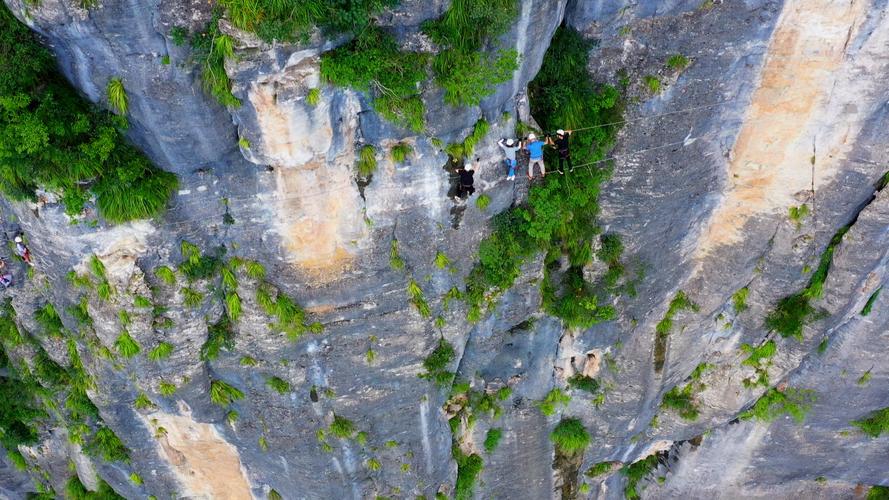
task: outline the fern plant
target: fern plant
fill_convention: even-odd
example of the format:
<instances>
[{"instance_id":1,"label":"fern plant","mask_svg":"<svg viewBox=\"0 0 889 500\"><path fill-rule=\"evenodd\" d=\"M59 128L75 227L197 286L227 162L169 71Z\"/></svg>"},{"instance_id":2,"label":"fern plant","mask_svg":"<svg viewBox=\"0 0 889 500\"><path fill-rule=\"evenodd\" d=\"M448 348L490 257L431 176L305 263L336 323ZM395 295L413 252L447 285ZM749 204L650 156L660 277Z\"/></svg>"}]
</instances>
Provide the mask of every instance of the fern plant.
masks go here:
<instances>
[{"instance_id":1,"label":"fern plant","mask_svg":"<svg viewBox=\"0 0 889 500\"><path fill-rule=\"evenodd\" d=\"M106 88L109 104L120 114L126 114L128 110L128 97L120 77L113 77L108 83Z\"/></svg>"}]
</instances>

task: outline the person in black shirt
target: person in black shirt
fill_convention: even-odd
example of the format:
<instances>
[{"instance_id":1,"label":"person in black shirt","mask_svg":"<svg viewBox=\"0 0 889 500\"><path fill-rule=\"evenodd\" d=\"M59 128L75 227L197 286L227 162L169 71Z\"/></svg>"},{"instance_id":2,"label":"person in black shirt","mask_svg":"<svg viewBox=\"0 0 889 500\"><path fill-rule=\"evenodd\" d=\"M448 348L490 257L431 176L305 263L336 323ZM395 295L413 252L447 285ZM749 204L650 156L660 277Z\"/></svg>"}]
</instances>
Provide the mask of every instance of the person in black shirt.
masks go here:
<instances>
[{"instance_id":1,"label":"person in black shirt","mask_svg":"<svg viewBox=\"0 0 889 500\"><path fill-rule=\"evenodd\" d=\"M567 164L569 172L572 168L572 163L569 146L571 130L564 130L561 129L557 130L555 139L550 139L550 144L557 149L559 158L558 169L557 169L560 174L564 174L563 166L566 162Z\"/></svg>"},{"instance_id":2,"label":"person in black shirt","mask_svg":"<svg viewBox=\"0 0 889 500\"><path fill-rule=\"evenodd\" d=\"M456 199L464 199L470 196L474 193L474 175L475 171L472 164L470 162L466 162L462 168L456 171L459 177L456 195Z\"/></svg>"}]
</instances>

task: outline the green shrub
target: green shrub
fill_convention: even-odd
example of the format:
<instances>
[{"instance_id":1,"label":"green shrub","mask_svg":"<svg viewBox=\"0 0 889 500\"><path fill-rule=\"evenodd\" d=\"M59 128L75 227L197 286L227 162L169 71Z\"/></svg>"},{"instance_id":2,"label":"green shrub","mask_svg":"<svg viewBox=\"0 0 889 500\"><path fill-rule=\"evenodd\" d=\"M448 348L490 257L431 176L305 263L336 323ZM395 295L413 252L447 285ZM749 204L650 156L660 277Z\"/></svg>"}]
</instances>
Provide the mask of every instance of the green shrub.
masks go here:
<instances>
[{"instance_id":1,"label":"green shrub","mask_svg":"<svg viewBox=\"0 0 889 500\"><path fill-rule=\"evenodd\" d=\"M191 288L187 287L183 287L182 291L184 299L184 304L188 307L193 308L197 308L202 304L204 296L203 294Z\"/></svg>"},{"instance_id":2,"label":"green shrub","mask_svg":"<svg viewBox=\"0 0 889 500\"><path fill-rule=\"evenodd\" d=\"M419 285L414 279L410 279L407 287L407 291L410 301L416 308L420 315L425 318L431 316L431 311L429 306Z\"/></svg>"},{"instance_id":3,"label":"green shrub","mask_svg":"<svg viewBox=\"0 0 889 500\"><path fill-rule=\"evenodd\" d=\"M490 197L486 194L481 194L476 200L476 205L479 210L484 211L489 206L491 201Z\"/></svg>"},{"instance_id":4,"label":"green shrub","mask_svg":"<svg viewBox=\"0 0 889 500\"><path fill-rule=\"evenodd\" d=\"M377 165L375 154L375 148L370 145L364 145L359 152L359 159L357 165L357 169L360 176L364 177L368 177L375 172Z\"/></svg>"},{"instance_id":5,"label":"green shrub","mask_svg":"<svg viewBox=\"0 0 889 500\"><path fill-rule=\"evenodd\" d=\"M254 358L250 356L242 356L239 362L240 366L248 367L252 367L258 365L258 361Z\"/></svg>"},{"instance_id":6,"label":"green shrub","mask_svg":"<svg viewBox=\"0 0 889 500\"><path fill-rule=\"evenodd\" d=\"M193 57L200 66L202 81L205 90L211 94L221 105L238 108L241 104L240 100L231 93L231 82L225 70L225 59L233 57L233 41L228 35L222 34L217 24L222 15L221 9L214 8L211 20L206 30L195 35L192 40L193 52Z\"/></svg>"},{"instance_id":7,"label":"green shrub","mask_svg":"<svg viewBox=\"0 0 889 500\"><path fill-rule=\"evenodd\" d=\"M266 274L265 268L261 263L254 261L246 261L246 271L248 276L252 279L257 280L261 280L265 278Z\"/></svg>"},{"instance_id":8,"label":"green shrub","mask_svg":"<svg viewBox=\"0 0 889 500\"><path fill-rule=\"evenodd\" d=\"M390 258L389 262L392 269L398 271L404 268L405 264L403 260L400 256L398 246L398 241L393 239L390 246Z\"/></svg>"},{"instance_id":9,"label":"green shrub","mask_svg":"<svg viewBox=\"0 0 889 500\"><path fill-rule=\"evenodd\" d=\"M869 297L865 305L859 314L862 316L868 316L872 310L874 304L879 296L882 287L880 287Z\"/></svg>"},{"instance_id":10,"label":"green shrub","mask_svg":"<svg viewBox=\"0 0 889 500\"><path fill-rule=\"evenodd\" d=\"M266 385L280 394L285 394L291 390L290 384L284 380L275 376L266 378Z\"/></svg>"},{"instance_id":11,"label":"green shrub","mask_svg":"<svg viewBox=\"0 0 889 500\"><path fill-rule=\"evenodd\" d=\"M445 102L454 106L477 106L484 97L492 93L496 84L509 80L518 65L518 54L513 50L502 50L495 53L484 53L484 49L495 42L498 37L508 29L518 13L518 2L514 0L493 0L485 2L476 2L469 0L454 0L440 19L425 22L422 29L441 49L433 61L433 71L436 83L445 90Z\"/></svg>"},{"instance_id":12,"label":"green shrub","mask_svg":"<svg viewBox=\"0 0 889 500\"><path fill-rule=\"evenodd\" d=\"M618 234L605 234L600 237L601 246L596 256L603 262L608 263L613 263L619 261L624 249L621 239Z\"/></svg>"},{"instance_id":13,"label":"green shrub","mask_svg":"<svg viewBox=\"0 0 889 500\"><path fill-rule=\"evenodd\" d=\"M585 475L592 478L597 477L610 472L614 466L614 462L609 462L600 462L593 465L585 472Z\"/></svg>"},{"instance_id":14,"label":"green shrub","mask_svg":"<svg viewBox=\"0 0 889 500\"><path fill-rule=\"evenodd\" d=\"M131 358L140 352L141 348L132 337L127 330L123 330L119 335L115 342L115 347L122 356L126 358Z\"/></svg>"},{"instance_id":15,"label":"green shrub","mask_svg":"<svg viewBox=\"0 0 889 500\"><path fill-rule=\"evenodd\" d=\"M650 93L655 94L661 93L660 92L662 84L660 80L657 76L651 75L646 75L643 79L643 83Z\"/></svg>"},{"instance_id":16,"label":"green shrub","mask_svg":"<svg viewBox=\"0 0 889 500\"><path fill-rule=\"evenodd\" d=\"M627 477L627 485L624 490L626 500L638 500L640 496L636 488L639 482L656 469L659 462L658 454L654 454L626 466L621 469L621 473Z\"/></svg>"},{"instance_id":17,"label":"green shrub","mask_svg":"<svg viewBox=\"0 0 889 500\"><path fill-rule=\"evenodd\" d=\"M675 410L683 419L690 421L698 420L699 412L693 396L693 386L690 384L682 388L676 386L666 393L664 395L661 403L663 407Z\"/></svg>"},{"instance_id":18,"label":"green shrub","mask_svg":"<svg viewBox=\"0 0 889 500\"><path fill-rule=\"evenodd\" d=\"M866 434L875 438L885 433L889 433L889 407L881 409L872 412L865 418L851 422L854 426L858 427Z\"/></svg>"},{"instance_id":19,"label":"green shrub","mask_svg":"<svg viewBox=\"0 0 889 500\"><path fill-rule=\"evenodd\" d=\"M575 455L583 452L590 442L590 437L582 422L576 418L563 418L550 434L550 439L555 445L557 450L566 455Z\"/></svg>"},{"instance_id":20,"label":"green shrub","mask_svg":"<svg viewBox=\"0 0 889 500\"><path fill-rule=\"evenodd\" d=\"M354 423L350 420L344 417L338 415L334 415L334 419L329 428L330 433L336 437L343 439L350 439L355 435L356 431Z\"/></svg>"},{"instance_id":21,"label":"green shrub","mask_svg":"<svg viewBox=\"0 0 889 500\"><path fill-rule=\"evenodd\" d=\"M769 422L782 415L788 414L798 423L802 423L806 415L815 399L814 391L802 389L787 388L783 392L772 388L756 401L752 407L738 415L741 420L754 419Z\"/></svg>"},{"instance_id":22,"label":"green shrub","mask_svg":"<svg viewBox=\"0 0 889 500\"><path fill-rule=\"evenodd\" d=\"M447 370L448 365L456 358L456 352L451 344L441 337L436 348L423 360L423 367L426 371L418 376L434 382L438 385L443 386L450 384L455 375Z\"/></svg>"},{"instance_id":23,"label":"green shrub","mask_svg":"<svg viewBox=\"0 0 889 500\"><path fill-rule=\"evenodd\" d=\"M122 83L122 81L118 76L108 81L106 90L109 103L112 108L121 114L126 114L128 110L128 97Z\"/></svg>"},{"instance_id":24,"label":"green shrub","mask_svg":"<svg viewBox=\"0 0 889 500\"><path fill-rule=\"evenodd\" d=\"M150 298L143 296L139 295L134 298L134 304L133 302L134 307L139 308L153 308L154 306Z\"/></svg>"},{"instance_id":25,"label":"green shrub","mask_svg":"<svg viewBox=\"0 0 889 500\"><path fill-rule=\"evenodd\" d=\"M798 230L801 227L802 221L809 213L809 207L805 204L799 206L791 206L789 209L789 219L794 222Z\"/></svg>"},{"instance_id":26,"label":"green shrub","mask_svg":"<svg viewBox=\"0 0 889 500\"><path fill-rule=\"evenodd\" d=\"M687 67L689 63L689 59L685 56L681 54L673 54L666 60L666 65L672 69L681 71Z\"/></svg>"},{"instance_id":27,"label":"green shrub","mask_svg":"<svg viewBox=\"0 0 889 500\"><path fill-rule=\"evenodd\" d=\"M68 500L125 500L125 497L118 495L105 481L100 478L98 480L98 490L94 492L87 489L80 481L76 474L65 483L65 498Z\"/></svg>"},{"instance_id":28,"label":"green shrub","mask_svg":"<svg viewBox=\"0 0 889 500\"><path fill-rule=\"evenodd\" d=\"M478 476L484 468L484 464L482 458L476 454L466 455L460 450L458 445L452 445L452 454L457 465L457 476L455 484L455 500L472 500L474 486Z\"/></svg>"},{"instance_id":29,"label":"green shrub","mask_svg":"<svg viewBox=\"0 0 889 500\"><path fill-rule=\"evenodd\" d=\"M320 89L316 88L311 88L306 97L306 103L311 106L314 107L318 105L320 101L321 94Z\"/></svg>"},{"instance_id":30,"label":"green shrub","mask_svg":"<svg viewBox=\"0 0 889 500\"><path fill-rule=\"evenodd\" d=\"M145 393L140 392L135 399L133 404L136 409L147 409L151 408L155 406Z\"/></svg>"},{"instance_id":31,"label":"green shrub","mask_svg":"<svg viewBox=\"0 0 889 500\"><path fill-rule=\"evenodd\" d=\"M159 266L154 270L154 274L165 283L169 285L174 285L176 282L176 277L173 271L169 267L165 266Z\"/></svg>"},{"instance_id":32,"label":"green shrub","mask_svg":"<svg viewBox=\"0 0 889 500\"><path fill-rule=\"evenodd\" d=\"M162 341L154 348L148 353L148 358L153 361L159 361L168 358L172 353L174 349L173 345L169 343Z\"/></svg>"},{"instance_id":33,"label":"green shrub","mask_svg":"<svg viewBox=\"0 0 889 500\"><path fill-rule=\"evenodd\" d=\"M52 337L59 338L64 337L64 327L61 320L54 307L51 303L47 303L41 308L36 311L35 320L42 326L44 333Z\"/></svg>"},{"instance_id":34,"label":"green shrub","mask_svg":"<svg viewBox=\"0 0 889 500\"><path fill-rule=\"evenodd\" d=\"M109 462L129 462L129 452L117 435L109 427L100 427L95 433L86 450L91 454L98 456Z\"/></svg>"},{"instance_id":35,"label":"green shrub","mask_svg":"<svg viewBox=\"0 0 889 500\"><path fill-rule=\"evenodd\" d=\"M349 43L322 54L320 71L323 78L332 84L352 87L371 94L375 110L385 119L416 132L421 132L424 128L425 105L420 95L420 85L426 78L427 55L421 53L401 51L394 37L378 27L368 27Z\"/></svg>"},{"instance_id":36,"label":"green shrub","mask_svg":"<svg viewBox=\"0 0 889 500\"><path fill-rule=\"evenodd\" d=\"M599 388L599 384L597 380L591 377L578 373L569 378L567 381L570 387L585 391L591 393L595 393Z\"/></svg>"},{"instance_id":37,"label":"green shrub","mask_svg":"<svg viewBox=\"0 0 889 500\"><path fill-rule=\"evenodd\" d=\"M546 396L543 400L536 404L544 415L549 416L554 415L559 406L566 407L571 400L571 397L559 388L553 388Z\"/></svg>"},{"instance_id":38,"label":"green shrub","mask_svg":"<svg viewBox=\"0 0 889 500\"><path fill-rule=\"evenodd\" d=\"M889 500L889 487L876 485L869 488L866 500Z\"/></svg>"},{"instance_id":39,"label":"green shrub","mask_svg":"<svg viewBox=\"0 0 889 500\"><path fill-rule=\"evenodd\" d=\"M777 350L777 346L774 340L770 340L755 348L750 345L745 343L741 345L741 350L751 355L742 362L742 365L757 367L761 366L763 360L767 360L773 356Z\"/></svg>"},{"instance_id":40,"label":"green shrub","mask_svg":"<svg viewBox=\"0 0 889 500\"><path fill-rule=\"evenodd\" d=\"M234 401L243 399L244 395L242 391L221 380L217 379L210 382L210 398L213 403L224 407L229 405Z\"/></svg>"},{"instance_id":41,"label":"green shrub","mask_svg":"<svg viewBox=\"0 0 889 500\"><path fill-rule=\"evenodd\" d=\"M169 35L175 46L180 46L184 45L189 34L187 28L180 26L175 26L170 29Z\"/></svg>"},{"instance_id":42,"label":"green shrub","mask_svg":"<svg viewBox=\"0 0 889 500\"><path fill-rule=\"evenodd\" d=\"M54 60L29 29L17 21L6 7L0 7L0 53L4 62L0 69L0 189L13 200L36 200L35 189L40 188L61 193L66 213L73 215L82 212L91 192L96 195L100 214L112 223L156 216L162 212L169 197L177 187L176 176L156 168L124 138L126 119L99 110L82 98L58 72ZM115 82L110 89L118 88Z\"/></svg>"},{"instance_id":43,"label":"green shrub","mask_svg":"<svg viewBox=\"0 0 889 500\"><path fill-rule=\"evenodd\" d=\"M175 384L165 381L161 381L159 384L159 393L164 396L168 397L173 395L176 392L177 388Z\"/></svg>"},{"instance_id":44,"label":"green shrub","mask_svg":"<svg viewBox=\"0 0 889 500\"><path fill-rule=\"evenodd\" d=\"M443 270L450 265L450 261L446 254L440 251L438 251L434 260L434 265L439 269Z\"/></svg>"},{"instance_id":45,"label":"green shrub","mask_svg":"<svg viewBox=\"0 0 889 500\"><path fill-rule=\"evenodd\" d=\"M487 431L486 437L484 441L484 447L486 452L490 454L494 452L499 444L502 438L502 429L498 428L492 428Z\"/></svg>"},{"instance_id":46,"label":"green shrub","mask_svg":"<svg viewBox=\"0 0 889 500\"><path fill-rule=\"evenodd\" d=\"M748 307L746 302L749 294L749 290L748 287L743 287L735 292L732 296L732 300L733 308L736 314L745 311Z\"/></svg>"},{"instance_id":47,"label":"green shrub","mask_svg":"<svg viewBox=\"0 0 889 500\"><path fill-rule=\"evenodd\" d=\"M205 361L211 361L217 359L222 349L229 350L234 349L234 332L228 317L222 316L219 321L208 326L208 337L201 349L200 358Z\"/></svg>"},{"instance_id":48,"label":"green shrub","mask_svg":"<svg viewBox=\"0 0 889 500\"><path fill-rule=\"evenodd\" d=\"M391 153L393 161L397 163L404 163L409 156L413 153L413 148L409 143L400 142L391 148Z\"/></svg>"}]
</instances>

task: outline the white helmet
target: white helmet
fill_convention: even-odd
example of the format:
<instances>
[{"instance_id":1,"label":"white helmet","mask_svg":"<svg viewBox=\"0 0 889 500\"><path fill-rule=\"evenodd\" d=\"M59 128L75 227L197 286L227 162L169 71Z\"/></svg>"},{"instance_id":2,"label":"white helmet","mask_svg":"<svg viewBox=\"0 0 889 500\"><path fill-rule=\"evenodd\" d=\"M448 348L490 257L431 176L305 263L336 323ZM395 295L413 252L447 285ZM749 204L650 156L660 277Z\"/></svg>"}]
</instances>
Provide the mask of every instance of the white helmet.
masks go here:
<instances>
[{"instance_id":1,"label":"white helmet","mask_svg":"<svg viewBox=\"0 0 889 500\"><path fill-rule=\"evenodd\" d=\"M536 139L537 138L535 134L534 133L530 133L528 136L529 139L532 140Z\"/></svg>"},{"instance_id":2,"label":"white helmet","mask_svg":"<svg viewBox=\"0 0 889 500\"><path fill-rule=\"evenodd\" d=\"M16 243L20 243L22 242L22 238L20 236L16 236L14 239L14 240Z\"/></svg>"},{"instance_id":3,"label":"white helmet","mask_svg":"<svg viewBox=\"0 0 889 500\"><path fill-rule=\"evenodd\" d=\"M562 135L564 135L564 130L560 129L558 129L556 133L561 136Z\"/></svg>"},{"instance_id":4,"label":"white helmet","mask_svg":"<svg viewBox=\"0 0 889 500\"><path fill-rule=\"evenodd\" d=\"M464 165L464 169L467 171L472 171L473 169L473 167L471 163L467 162Z\"/></svg>"},{"instance_id":5,"label":"white helmet","mask_svg":"<svg viewBox=\"0 0 889 500\"><path fill-rule=\"evenodd\" d=\"M507 139L506 141L506 145L509 146L513 146L514 142L513 139Z\"/></svg>"}]
</instances>

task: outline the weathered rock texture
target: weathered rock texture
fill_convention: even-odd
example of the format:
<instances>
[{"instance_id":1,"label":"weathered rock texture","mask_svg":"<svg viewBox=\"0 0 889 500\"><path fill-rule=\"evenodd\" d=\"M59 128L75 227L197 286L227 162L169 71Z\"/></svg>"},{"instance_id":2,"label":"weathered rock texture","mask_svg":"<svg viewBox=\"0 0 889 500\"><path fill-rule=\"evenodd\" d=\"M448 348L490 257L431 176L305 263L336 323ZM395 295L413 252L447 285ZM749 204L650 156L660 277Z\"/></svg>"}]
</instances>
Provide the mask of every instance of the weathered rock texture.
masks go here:
<instances>
[{"instance_id":1,"label":"weathered rock texture","mask_svg":"<svg viewBox=\"0 0 889 500\"><path fill-rule=\"evenodd\" d=\"M204 93L188 47L175 47L168 32L176 24L199 31L210 18L208 3L179 0L108 2L86 10L67 0L44 0L36 7L9 0L10 7L47 40L67 77L91 100L102 104L107 80L121 76L130 98L131 137L157 164L180 175L181 188L164 219L116 226L71 225L59 205L3 204L7 233L17 224L29 235L38 273L8 291L23 327L39 333L32 313L49 300L62 310L79 299L64 275L98 255L118 293L110 302L90 301L98 341L111 348L121 328L117 311L154 286L175 327L159 330L150 312L134 313L130 331L146 352L163 340L175 346L173 357L154 363L141 354L119 366L83 353L98 388L89 395L132 453L131 464L92 462L58 433L26 453L62 492L71 458L84 485L95 485L93 469L125 497L266 498L272 489L286 498L359 498L451 494L456 473L442 390L416 376L441 334L458 348L458 376L479 389L511 386L500 420L480 419L471 435L486 464L475 488L478 498L557 498L564 479L553 470L553 449L548 437L559 416L544 417L534 403L576 371L596 376L604 389L604 403L578 390L562 414L580 417L593 436L580 470L605 460L632 462L655 451L669 451L658 471L636 487L648 498L853 498L858 485L888 484L887 437L873 439L853 430L849 422L889 403L889 366L882 355L889 324L889 296L883 294L866 317L859 314L867 298L888 279L889 195L876 189L888 156L889 20L886 0L567 1L528 0L502 43L522 53L520 69L478 108L449 108L435 89L426 92L430 136L416 136L379 119L364 94L319 84L319 54L343 40L317 40L305 46L265 46L243 36L226 68L242 107L225 110ZM614 152L615 174L603 190L601 218L608 231L623 235L627 268L642 275L637 296L618 299L619 319L581 332L539 312L542 258L531 263L494 313L473 326L460 303L446 311L440 298L469 272L491 217L514 202L514 188L499 170L495 140L512 134L518 99L539 68L551 36L563 20L599 42L590 59L591 78L618 84L623 69L629 77L627 119ZM245 305L233 349L206 363L199 354L211 324L224 313L214 298L196 310L185 306L181 290L163 285L152 272L158 265L176 265L182 239L208 252L218 246L265 264L270 282L296 299L326 330L291 343L274 329L254 298L257 281L244 278L237 287ZM766 390L741 385L753 370L742 365L741 343L756 345L773 337L779 349L768 372L772 383L816 390L818 398L802 427L787 417L770 424L735 419ZM818 305L830 314L806 327L803 341L773 336L762 323L778 299L803 288L833 234L848 223ZM460 140L482 116L493 128L478 150L484 160L474 197L459 209L447 195L452 186L446 156L429 139ZM660 407L661 397L703 362L712 363L697 397L702 416L691 423ZM424 20L440 16L448 2L406 1L379 19L408 44ZM661 371L654 368L655 325L680 289L701 308L677 314ZM223 379L245 392L235 424L208 397L209 381ZM617 473L580 479L594 498L621 498L626 479ZM404 289L414 278L446 325L439 329L416 312ZM318 437L337 414L367 433L367 443ZM379 167L367 186L356 183L354 163L363 144L377 146ZM0 463L0 495L18 499L33 488L27 478ZM504 429L502 444L489 456L480 445L491 425ZM387 149L401 140L415 150L406 164L394 164ZM735 312L730 296L743 286L749 289L748 310ZM799 225L788 219L788 208L806 202L812 211ZM293 390L281 396L265 385L269 375L288 381ZM667 56L680 53L692 62L683 72L665 67ZM658 75L664 88L654 96L640 83L644 75ZM140 390L150 396L157 408L139 411L132 404ZM388 257L395 239L406 269L392 270ZM451 257L453 272L432 265L438 251ZM161 381L180 386L172 397L160 396ZM473 203L481 192L493 200L484 212ZM63 360L65 347L47 342L47 352ZM321 86L318 105L306 104L309 89ZM868 369L872 379L864 386L855 382ZM138 486L127 478L135 470L145 482ZM365 466L371 457L383 465L375 472ZM257 366L242 366L243 355L257 359Z\"/></svg>"}]
</instances>

